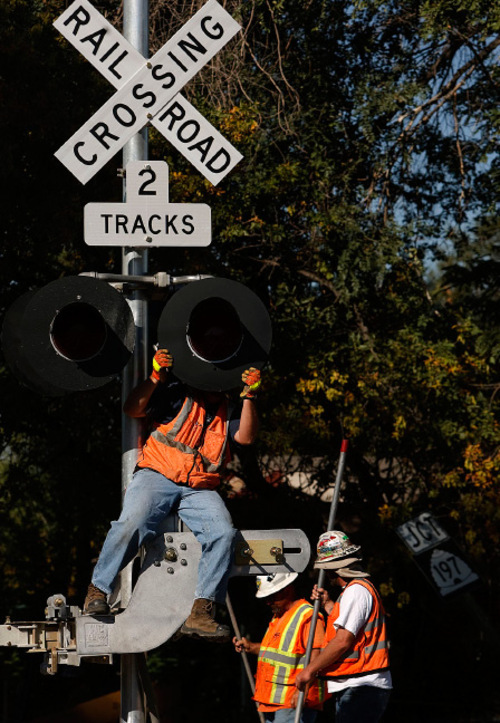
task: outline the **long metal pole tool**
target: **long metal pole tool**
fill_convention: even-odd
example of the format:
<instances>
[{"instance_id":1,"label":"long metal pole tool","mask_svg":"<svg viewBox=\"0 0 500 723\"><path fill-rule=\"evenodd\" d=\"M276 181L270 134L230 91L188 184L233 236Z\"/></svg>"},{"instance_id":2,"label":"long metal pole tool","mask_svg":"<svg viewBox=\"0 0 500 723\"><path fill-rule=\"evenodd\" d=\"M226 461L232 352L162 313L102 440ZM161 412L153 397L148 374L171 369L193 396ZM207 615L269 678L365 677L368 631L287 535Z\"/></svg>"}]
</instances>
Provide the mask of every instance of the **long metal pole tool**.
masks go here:
<instances>
[{"instance_id":1,"label":"long metal pole tool","mask_svg":"<svg viewBox=\"0 0 500 723\"><path fill-rule=\"evenodd\" d=\"M234 631L236 636L240 641L242 637L241 634L230 598L228 593L226 599L226 604ZM246 651L242 650L241 654L249 683L252 692L252 696L255 692L255 684L253 676ZM261 712L257 710L260 722L265 723L265 717ZM257 707L258 703L256 703Z\"/></svg>"},{"instance_id":2,"label":"long metal pole tool","mask_svg":"<svg viewBox=\"0 0 500 723\"><path fill-rule=\"evenodd\" d=\"M348 439L343 439L341 445L339 460L333 495L329 515L327 526L327 530L332 530L336 515L340 491L345 467L345 463L348 446ZM304 668L309 664L311 657L317 621L321 601L317 598L314 602L313 610L305 657ZM294 723L300 723L301 715L304 703L305 696L304 691L300 691L298 699L295 714ZM317 585L319 589L324 586L325 573L325 569L320 569Z\"/></svg>"}]
</instances>

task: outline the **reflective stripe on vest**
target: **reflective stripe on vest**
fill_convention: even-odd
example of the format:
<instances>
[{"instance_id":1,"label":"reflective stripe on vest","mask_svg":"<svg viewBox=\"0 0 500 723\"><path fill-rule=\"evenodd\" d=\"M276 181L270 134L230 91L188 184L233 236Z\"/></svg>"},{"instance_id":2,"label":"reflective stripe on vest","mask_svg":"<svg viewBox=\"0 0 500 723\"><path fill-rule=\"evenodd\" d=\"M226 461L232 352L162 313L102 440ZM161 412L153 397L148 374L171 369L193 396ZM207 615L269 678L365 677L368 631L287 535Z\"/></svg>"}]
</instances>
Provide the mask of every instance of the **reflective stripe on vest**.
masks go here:
<instances>
[{"instance_id":1,"label":"reflective stripe on vest","mask_svg":"<svg viewBox=\"0 0 500 723\"><path fill-rule=\"evenodd\" d=\"M262 703L286 707L291 707L291 699L295 692L295 679L298 671L303 669L305 660L305 651L301 647L297 650L302 627L312 617L312 606L305 601L300 601L284 614L282 622L283 626L281 633L274 632L275 626L270 625L265 635L260 648L257 669L255 699ZM311 706L322 702L324 689L323 684L311 686L307 701Z\"/></svg>"},{"instance_id":2,"label":"reflective stripe on vest","mask_svg":"<svg viewBox=\"0 0 500 723\"><path fill-rule=\"evenodd\" d=\"M186 422L193 409L194 400L190 397L187 397L180 412L172 422L170 430L163 434L159 429L154 430L151 435L155 440L170 447L174 447L186 454L197 454L201 457L205 471L211 473L219 472L223 466L228 440L228 430L226 429L224 440L216 461L211 460L201 453L199 449L195 449L175 439ZM213 420L208 427L209 428L213 424ZM224 419L225 424L228 421Z\"/></svg>"},{"instance_id":3,"label":"reflective stripe on vest","mask_svg":"<svg viewBox=\"0 0 500 723\"><path fill-rule=\"evenodd\" d=\"M324 647L335 637L336 632L334 624L339 615L341 598L348 586L355 584L359 584L369 591L372 597L372 609L367 622L356 637L353 649L347 652L336 661L330 668L323 671L324 675L333 677L355 675L389 668L388 645L384 609L379 595L372 583L364 579L355 579L347 585L335 603L328 621Z\"/></svg>"},{"instance_id":4,"label":"reflective stripe on vest","mask_svg":"<svg viewBox=\"0 0 500 723\"><path fill-rule=\"evenodd\" d=\"M176 417L167 423L158 425L157 429L152 432L142 450L142 454L138 462L138 467L148 467L156 470L177 483L188 484L193 487L208 488L215 488L220 483L220 472L229 460L229 418L227 401L223 401L210 423L206 425L206 409L196 398L186 397L183 405Z\"/></svg>"}]
</instances>

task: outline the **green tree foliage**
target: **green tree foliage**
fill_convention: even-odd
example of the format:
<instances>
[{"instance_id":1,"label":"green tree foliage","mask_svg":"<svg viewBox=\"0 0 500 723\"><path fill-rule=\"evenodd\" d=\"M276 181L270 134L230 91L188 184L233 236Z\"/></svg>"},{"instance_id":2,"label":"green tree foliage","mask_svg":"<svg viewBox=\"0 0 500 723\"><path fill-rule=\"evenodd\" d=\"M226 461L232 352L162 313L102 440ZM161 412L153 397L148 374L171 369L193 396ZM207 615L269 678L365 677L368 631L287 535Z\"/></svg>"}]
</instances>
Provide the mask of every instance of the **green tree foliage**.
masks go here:
<instances>
[{"instance_id":1,"label":"green tree foliage","mask_svg":"<svg viewBox=\"0 0 500 723\"><path fill-rule=\"evenodd\" d=\"M461 640L464 612L458 601L442 611L393 534L398 523L430 509L467 552L483 580L481 603L493 619L499 615L499 396L498 253L500 4L496 1L334 0L230 0L226 5L244 29L184 90L192 102L244 155L244 160L219 186L213 187L152 129L149 155L170 162L171 201L210 203L213 219L213 244L205 250L151 250L151 272L212 273L247 282L268 304L273 315L274 343L261 404L263 421L257 456L241 461L247 495L229 500L237 527L300 526L314 539L328 512L318 495L331 485L342 437L351 440L345 485L338 520L365 545L369 564L383 590L392 620L400 706L393 720L411 720L408 704L427 720L473 720L472 689L481 680L484 716L494 709L488 675L488 645L481 645L479 628L471 624ZM81 236L84 203L119 199L120 188L111 162L83 189L51 155L113 92L50 26L67 2L11 0L0 7L3 108L0 117L7 184L0 266L2 311L24 290L87 269L120 271L119 258L108 250L85 248ZM63 400L34 399L3 367L0 371L2 454L0 483L5 612L27 591L34 604L71 581L81 597L91 558L118 503L118 388ZM150 0L151 48L156 51L193 12L191 3ZM318 487L316 498L286 487L285 477L300 472ZM428 661L429 648L444 650L457 662L448 670ZM111 0L94 5L119 27L123 9ZM447 713L456 678L468 680L455 710ZM36 542L39 558L36 569L30 556ZM429 676L416 685L424 666Z\"/></svg>"},{"instance_id":2,"label":"green tree foliage","mask_svg":"<svg viewBox=\"0 0 500 723\"><path fill-rule=\"evenodd\" d=\"M216 246L211 258L268 296L274 313L276 341L270 372L268 419L262 451L270 458L299 459L303 469L310 459L312 472L324 486L329 483L333 454L342 433L350 437L354 452L350 466L371 512L394 524L431 501L437 514L456 519L461 543L496 559L498 519L494 513L491 526L479 526L482 490L451 490L453 474L473 463L477 473L495 457L498 437L498 400L497 314L490 314L499 293L495 275L495 243L487 254L473 224L497 205L498 85L499 5L479 2L462 7L447 3L336 2L284 3L263 1L230 6L245 28L236 50L226 50L218 61L219 78L207 71L190 86L191 96L243 150L246 158L220 189L212 189L202 180L194 181L190 171L179 171L177 192L210 200L214 209ZM479 444L482 453L470 461L470 450ZM471 493L478 505L478 515L471 515Z\"/></svg>"}]
</instances>

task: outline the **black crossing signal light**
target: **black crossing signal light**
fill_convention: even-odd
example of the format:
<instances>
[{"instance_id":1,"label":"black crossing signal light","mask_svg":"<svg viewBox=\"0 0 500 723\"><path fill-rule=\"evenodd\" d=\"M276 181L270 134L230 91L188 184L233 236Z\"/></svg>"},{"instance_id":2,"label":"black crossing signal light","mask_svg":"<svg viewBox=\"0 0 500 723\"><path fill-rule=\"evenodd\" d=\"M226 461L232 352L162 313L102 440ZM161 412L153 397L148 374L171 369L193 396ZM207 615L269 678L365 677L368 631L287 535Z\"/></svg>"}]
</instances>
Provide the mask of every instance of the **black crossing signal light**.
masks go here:
<instances>
[{"instance_id":1,"label":"black crossing signal light","mask_svg":"<svg viewBox=\"0 0 500 723\"><path fill-rule=\"evenodd\" d=\"M105 282L85 277L68 277L50 283L37 291L26 292L7 311L2 330L2 346L5 357L12 370L21 381L36 391L52 396L62 395L69 392L90 390L105 385L123 369L133 352L135 340L135 327L132 313L128 304L121 294Z\"/></svg>"},{"instance_id":2,"label":"black crossing signal light","mask_svg":"<svg viewBox=\"0 0 500 723\"><path fill-rule=\"evenodd\" d=\"M10 308L6 315L2 331L2 348L8 364L19 379L34 390L52 396L98 388L119 374L133 353L135 338L134 320L129 306L123 296L106 282L86 277L66 277L23 295ZM242 372L250 366L263 368L271 346L272 330L269 315L261 300L243 284L228 279L210 278L189 283L175 292L164 307L158 323L157 337L160 348L167 348L173 356L173 372L178 379L195 388L207 391L227 391L240 385Z\"/></svg>"},{"instance_id":3,"label":"black crossing signal light","mask_svg":"<svg viewBox=\"0 0 500 723\"><path fill-rule=\"evenodd\" d=\"M250 366L263 368L271 348L272 332L270 317L264 305L257 295L241 283L228 279L210 278L192 282L175 292L164 308L159 320L157 337L160 348L167 348L173 356L173 373L182 381L195 388L207 391L227 391L240 385L242 372Z\"/></svg>"}]
</instances>

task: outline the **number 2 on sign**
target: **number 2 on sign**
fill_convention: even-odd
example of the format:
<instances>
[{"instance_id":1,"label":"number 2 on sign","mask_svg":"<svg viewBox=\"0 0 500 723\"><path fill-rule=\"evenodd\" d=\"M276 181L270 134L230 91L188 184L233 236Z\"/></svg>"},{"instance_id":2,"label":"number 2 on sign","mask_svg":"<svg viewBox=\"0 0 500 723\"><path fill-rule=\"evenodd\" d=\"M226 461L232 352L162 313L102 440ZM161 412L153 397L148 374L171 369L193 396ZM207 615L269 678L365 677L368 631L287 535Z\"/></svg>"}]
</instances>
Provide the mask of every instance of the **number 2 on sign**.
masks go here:
<instances>
[{"instance_id":1,"label":"number 2 on sign","mask_svg":"<svg viewBox=\"0 0 500 723\"><path fill-rule=\"evenodd\" d=\"M145 180L140 186L138 191L138 195L142 196L149 195L157 195L156 190L145 190L150 186L155 183L156 179L156 173L150 168L142 168L138 174L140 177L148 175L149 179Z\"/></svg>"}]
</instances>

